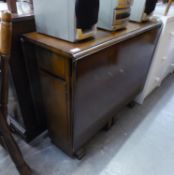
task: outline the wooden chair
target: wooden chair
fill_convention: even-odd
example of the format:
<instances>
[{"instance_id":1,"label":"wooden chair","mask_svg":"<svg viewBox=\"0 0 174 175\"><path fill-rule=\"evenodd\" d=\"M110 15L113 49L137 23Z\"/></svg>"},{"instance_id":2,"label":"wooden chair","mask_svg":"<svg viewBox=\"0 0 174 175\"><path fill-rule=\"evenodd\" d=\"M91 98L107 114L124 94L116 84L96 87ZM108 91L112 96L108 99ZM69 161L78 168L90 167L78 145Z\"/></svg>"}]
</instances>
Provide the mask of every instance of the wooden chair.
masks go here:
<instances>
[{"instance_id":1,"label":"wooden chair","mask_svg":"<svg viewBox=\"0 0 174 175\"><path fill-rule=\"evenodd\" d=\"M167 16L170 8L173 2L173 0L169 0L167 6L167 8L166 8L164 16Z\"/></svg>"},{"instance_id":2,"label":"wooden chair","mask_svg":"<svg viewBox=\"0 0 174 175\"><path fill-rule=\"evenodd\" d=\"M2 77L1 81L0 104L0 135L1 133L0 141L7 150L8 151L20 174L21 175L30 175L32 174L30 169L27 165L23 158L23 157L15 141L11 134L10 130L7 123L7 111L8 97L8 93L9 65L9 58L11 47L11 34L12 30L11 19L11 14L8 12L2 12L2 17L0 23L0 47L1 67Z\"/></svg>"}]
</instances>

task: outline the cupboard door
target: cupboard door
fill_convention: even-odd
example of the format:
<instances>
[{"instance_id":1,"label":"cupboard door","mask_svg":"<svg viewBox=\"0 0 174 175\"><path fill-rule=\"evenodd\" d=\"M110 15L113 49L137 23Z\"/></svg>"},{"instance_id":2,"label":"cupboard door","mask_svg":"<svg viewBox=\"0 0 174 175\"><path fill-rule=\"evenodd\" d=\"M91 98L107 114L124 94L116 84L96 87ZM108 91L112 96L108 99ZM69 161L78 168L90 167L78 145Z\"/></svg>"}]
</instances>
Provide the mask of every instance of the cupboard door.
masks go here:
<instances>
[{"instance_id":1,"label":"cupboard door","mask_svg":"<svg viewBox=\"0 0 174 175\"><path fill-rule=\"evenodd\" d=\"M66 82L59 79L43 71L40 71L42 88L44 103L47 116L48 126L49 133L54 143L61 147L64 147L64 145L69 143L70 131L69 115L68 94L67 86Z\"/></svg>"}]
</instances>

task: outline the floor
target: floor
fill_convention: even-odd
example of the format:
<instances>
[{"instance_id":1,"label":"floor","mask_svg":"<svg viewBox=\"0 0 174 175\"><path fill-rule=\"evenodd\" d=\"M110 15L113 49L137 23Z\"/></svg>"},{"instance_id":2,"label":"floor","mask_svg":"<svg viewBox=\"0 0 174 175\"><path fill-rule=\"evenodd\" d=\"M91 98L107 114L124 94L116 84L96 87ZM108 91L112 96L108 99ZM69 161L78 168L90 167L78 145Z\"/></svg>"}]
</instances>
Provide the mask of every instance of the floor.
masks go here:
<instances>
[{"instance_id":1,"label":"floor","mask_svg":"<svg viewBox=\"0 0 174 175\"><path fill-rule=\"evenodd\" d=\"M87 146L87 154L82 161L72 159L67 156L60 150L53 145L47 135L46 133L29 145L24 142L20 138L16 137L18 143L23 153L26 160L30 167L40 175L117 175L142 175L146 174L151 175L174 175L173 167L174 163L174 92L174 75L170 75L165 81L162 86L153 93L145 102L142 106L136 105L133 109L125 108L116 116L118 119L113 127L108 132L100 131L91 141ZM6 152L0 146L0 175L18 175L13 163Z\"/></svg>"},{"instance_id":2,"label":"floor","mask_svg":"<svg viewBox=\"0 0 174 175\"><path fill-rule=\"evenodd\" d=\"M146 174L151 175L174 175L173 167L174 163L174 94L174 75L171 75L163 84L161 88L157 89L145 102L142 106L136 105L133 109L125 108L118 114L119 119L118 119L113 127L107 132L102 131L95 136L87 146L87 155L81 161L74 159L72 159L67 156L60 150L51 144L50 140L46 134L42 136L29 145L17 138L17 140L28 164L40 175L116 175L142 175ZM0 175L18 175L16 170L7 153L0 147Z\"/></svg>"}]
</instances>

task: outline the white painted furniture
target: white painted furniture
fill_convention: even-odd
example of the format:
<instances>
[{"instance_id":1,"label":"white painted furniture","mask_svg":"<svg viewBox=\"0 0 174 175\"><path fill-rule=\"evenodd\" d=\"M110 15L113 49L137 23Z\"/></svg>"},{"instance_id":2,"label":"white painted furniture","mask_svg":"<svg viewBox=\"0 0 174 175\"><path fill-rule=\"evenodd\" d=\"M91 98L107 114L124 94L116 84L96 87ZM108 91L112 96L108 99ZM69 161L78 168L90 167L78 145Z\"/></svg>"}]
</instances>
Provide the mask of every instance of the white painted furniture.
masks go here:
<instances>
[{"instance_id":1,"label":"white painted furniture","mask_svg":"<svg viewBox=\"0 0 174 175\"><path fill-rule=\"evenodd\" d=\"M160 18L163 22L163 28L157 47L152 62L147 78L143 92L139 95L135 101L140 104L142 104L145 98L156 88L160 86L165 77L174 71L174 16L160 16Z\"/></svg>"}]
</instances>

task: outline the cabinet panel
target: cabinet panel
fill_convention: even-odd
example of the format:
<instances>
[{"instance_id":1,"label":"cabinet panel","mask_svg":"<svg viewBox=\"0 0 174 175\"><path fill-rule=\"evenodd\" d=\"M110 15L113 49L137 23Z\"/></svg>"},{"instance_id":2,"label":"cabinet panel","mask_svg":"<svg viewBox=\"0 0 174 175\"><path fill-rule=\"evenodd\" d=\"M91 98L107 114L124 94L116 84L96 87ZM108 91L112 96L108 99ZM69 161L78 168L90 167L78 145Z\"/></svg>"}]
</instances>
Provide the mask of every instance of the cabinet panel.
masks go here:
<instances>
[{"instance_id":1,"label":"cabinet panel","mask_svg":"<svg viewBox=\"0 0 174 175\"><path fill-rule=\"evenodd\" d=\"M155 38L158 36L157 30L152 30L129 40L125 41L103 50L90 56L77 61L76 70L77 70L76 75L75 100L74 111L74 145L75 149L79 149L81 145L82 145L101 127L105 125L107 121L117 113L120 108L128 103L135 98L135 97L142 89L144 85L147 74L152 58L156 42Z\"/></svg>"},{"instance_id":2,"label":"cabinet panel","mask_svg":"<svg viewBox=\"0 0 174 175\"><path fill-rule=\"evenodd\" d=\"M69 117L68 113L69 109L68 100L68 93L67 86L66 82L52 76L42 71L40 71L42 87L44 103L46 112L47 114L48 126L50 135L53 139L60 147L67 143L70 136Z\"/></svg>"}]
</instances>

